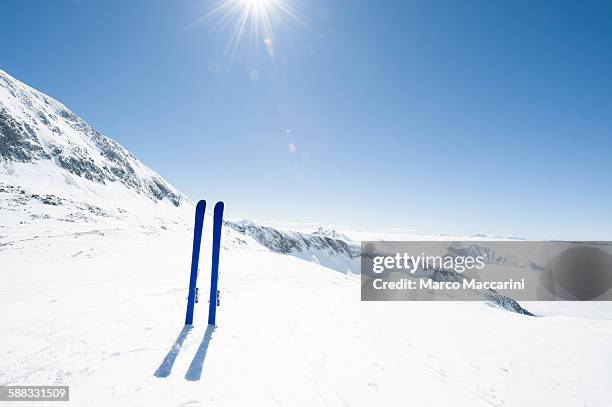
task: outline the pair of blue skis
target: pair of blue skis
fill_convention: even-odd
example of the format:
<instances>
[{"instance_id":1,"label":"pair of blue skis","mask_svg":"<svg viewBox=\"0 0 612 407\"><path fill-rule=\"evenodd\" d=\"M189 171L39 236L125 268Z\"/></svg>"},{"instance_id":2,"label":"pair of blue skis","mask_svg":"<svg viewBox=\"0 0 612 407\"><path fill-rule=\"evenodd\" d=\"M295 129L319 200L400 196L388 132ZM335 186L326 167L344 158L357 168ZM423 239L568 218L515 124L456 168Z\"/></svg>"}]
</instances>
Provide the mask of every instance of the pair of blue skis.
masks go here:
<instances>
[{"instance_id":1,"label":"pair of blue skis","mask_svg":"<svg viewBox=\"0 0 612 407\"><path fill-rule=\"evenodd\" d=\"M198 274L198 268L203 225L206 201L201 199L196 206L193 244L189 290L185 323L187 325L193 324L194 305L197 299L198 294L198 290L196 286ZM208 325L215 325L216 313L216 308L218 304L218 277L220 245L224 205L224 202L217 202L214 208L213 219L212 263L210 295Z\"/></svg>"}]
</instances>

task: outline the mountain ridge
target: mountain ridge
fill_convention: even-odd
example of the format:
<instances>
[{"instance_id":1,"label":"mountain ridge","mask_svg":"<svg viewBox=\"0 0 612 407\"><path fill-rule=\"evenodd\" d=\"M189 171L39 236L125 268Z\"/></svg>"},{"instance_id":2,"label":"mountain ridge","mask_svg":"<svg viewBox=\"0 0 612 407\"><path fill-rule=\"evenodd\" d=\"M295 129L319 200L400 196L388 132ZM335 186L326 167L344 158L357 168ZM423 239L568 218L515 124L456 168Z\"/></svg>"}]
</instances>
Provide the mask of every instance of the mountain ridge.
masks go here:
<instances>
[{"instance_id":1,"label":"mountain ridge","mask_svg":"<svg viewBox=\"0 0 612 407\"><path fill-rule=\"evenodd\" d=\"M7 163L34 163L45 160L57 167L74 175L102 185L118 182L128 189L157 202L167 200L177 207L190 200L173 187L156 172L144 164L119 143L105 136L58 101L18 80L0 69L0 161Z\"/></svg>"}]
</instances>

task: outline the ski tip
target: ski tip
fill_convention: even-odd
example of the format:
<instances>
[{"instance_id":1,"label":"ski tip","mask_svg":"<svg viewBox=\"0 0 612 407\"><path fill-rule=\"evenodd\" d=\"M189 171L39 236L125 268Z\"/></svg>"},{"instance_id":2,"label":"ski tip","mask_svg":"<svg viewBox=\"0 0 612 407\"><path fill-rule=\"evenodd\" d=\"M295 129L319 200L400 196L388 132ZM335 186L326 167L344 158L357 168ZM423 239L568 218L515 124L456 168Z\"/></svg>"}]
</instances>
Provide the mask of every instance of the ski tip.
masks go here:
<instances>
[{"instance_id":1,"label":"ski tip","mask_svg":"<svg viewBox=\"0 0 612 407\"><path fill-rule=\"evenodd\" d=\"M224 209L224 202L222 201L220 201L215 204L214 211L216 213L222 212Z\"/></svg>"},{"instance_id":2,"label":"ski tip","mask_svg":"<svg viewBox=\"0 0 612 407\"><path fill-rule=\"evenodd\" d=\"M206 204L206 201L205 200L202 200L198 201L198 202L196 206L196 210L197 209L205 208Z\"/></svg>"}]
</instances>

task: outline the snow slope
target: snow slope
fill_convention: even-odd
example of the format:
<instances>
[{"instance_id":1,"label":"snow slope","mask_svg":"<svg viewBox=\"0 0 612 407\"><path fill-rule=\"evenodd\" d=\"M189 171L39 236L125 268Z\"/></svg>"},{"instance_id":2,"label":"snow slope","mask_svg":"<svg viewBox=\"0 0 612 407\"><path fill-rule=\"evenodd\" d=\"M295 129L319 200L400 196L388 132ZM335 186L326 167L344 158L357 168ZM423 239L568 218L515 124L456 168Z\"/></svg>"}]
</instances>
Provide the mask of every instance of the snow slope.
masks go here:
<instances>
[{"instance_id":1,"label":"snow slope","mask_svg":"<svg viewBox=\"0 0 612 407\"><path fill-rule=\"evenodd\" d=\"M245 405L328 406L407 405L430 406L609 406L612 390L608 376L612 337L612 307L607 303L530 303L525 306L540 317L528 317L479 302L360 302L360 281L353 269L359 239L433 239L437 237L405 233L371 233L306 226L259 225L247 222L228 222L223 230L220 275L221 302L215 330L206 326L210 254L211 218L206 216L199 280L201 299L196 306L194 327L183 327L192 241L193 203L166 183L161 197L149 186L161 178L117 144L105 138L126 160L112 161L97 145L95 131L86 126L77 131L71 124L85 122L62 117L63 105L0 72L0 168L0 261L3 279L0 288L0 385L71 385L71 406L240 406ZM38 109L61 130L57 134L37 116ZM93 162L89 172L63 162ZM61 152L54 153L53 144L61 145Z\"/></svg>"},{"instance_id":2,"label":"snow slope","mask_svg":"<svg viewBox=\"0 0 612 407\"><path fill-rule=\"evenodd\" d=\"M206 329L207 305L205 299L196 305L196 319L192 330L183 331L191 241L189 228L171 227L144 234L140 229L48 236L20 242L0 251L4 272L0 298L2 313L0 380L1 384L70 384L73 406L193 405L277 405L308 406L326 405L353 406L379 405L462 406L608 406L612 389L608 377L612 320L557 316L527 317L477 303L362 303L359 299L359 280L310 262L252 246L224 248L221 255L221 303L215 332ZM210 238L204 241L199 288L206 294L210 265ZM231 239L226 228L223 240Z\"/></svg>"}]
</instances>

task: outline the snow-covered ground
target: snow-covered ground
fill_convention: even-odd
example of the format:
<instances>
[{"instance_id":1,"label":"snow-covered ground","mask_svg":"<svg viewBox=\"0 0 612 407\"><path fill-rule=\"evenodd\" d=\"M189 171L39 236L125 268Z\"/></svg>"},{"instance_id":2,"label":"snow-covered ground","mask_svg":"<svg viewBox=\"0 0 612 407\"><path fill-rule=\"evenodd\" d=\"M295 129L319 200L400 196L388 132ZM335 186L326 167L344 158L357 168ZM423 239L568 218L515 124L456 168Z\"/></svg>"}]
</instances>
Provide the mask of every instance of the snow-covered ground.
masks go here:
<instances>
[{"instance_id":1,"label":"snow-covered ground","mask_svg":"<svg viewBox=\"0 0 612 407\"><path fill-rule=\"evenodd\" d=\"M223 229L220 275L221 304L215 329L206 326L210 255L211 217L206 215L199 283L200 295L192 328L183 326L192 243L193 204L122 147L96 132L62 105L0 72L0 200L0 325L0 385L70 385L71 406L246 406L370 406L610 406L612 387L609 377L612 343L612 303L523 303L536 317L525 316L481 302L360 302L360 282L355 255L360 240L433 240L449 238L402 231L372 232L312 225L230 222Z\"/></svg>"},{"instance_id":2,"label":"snow-covered ground","mask_svg":"<svg viewBox=\"0 0 612 407\"><path fill-rule=\"evenodd\" d=\"M0 378L2 384L62 384L71 385L71 404L80 406L189 405L333 405L516 406L608 406L612 389L608 376L612 333L612 320L603 318L601 303L594 316L564 316L549 305L545 317L527 317L478 303L360 303L359 279L294 257L275 253L251 242L246 246L228 244L221 254L221 302L216 330L206 327L207 303L204 294L196 307L196 320L190 331L183 328L191 244L191 228L177 225L144 233L139 227L114 230L91 229L90 233L55 233L1 247L0 258L4 272L0 296L2 315ZM202 254L200 289L206 294L211 244L207 239ZM571 303L560 308L573 314L588 304ZM231 243L231 233L226 229L224 240Z\"/></svg>"}]
</instances>

